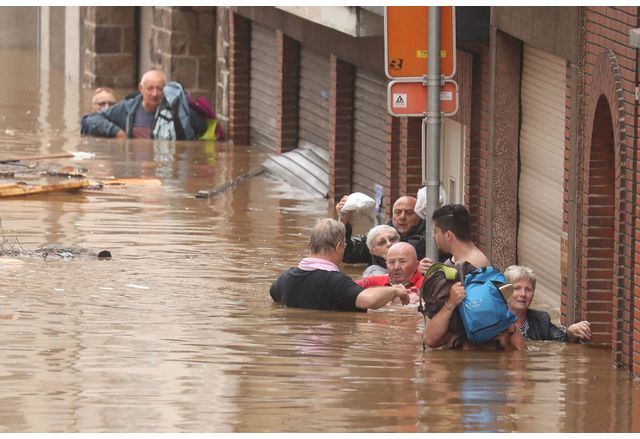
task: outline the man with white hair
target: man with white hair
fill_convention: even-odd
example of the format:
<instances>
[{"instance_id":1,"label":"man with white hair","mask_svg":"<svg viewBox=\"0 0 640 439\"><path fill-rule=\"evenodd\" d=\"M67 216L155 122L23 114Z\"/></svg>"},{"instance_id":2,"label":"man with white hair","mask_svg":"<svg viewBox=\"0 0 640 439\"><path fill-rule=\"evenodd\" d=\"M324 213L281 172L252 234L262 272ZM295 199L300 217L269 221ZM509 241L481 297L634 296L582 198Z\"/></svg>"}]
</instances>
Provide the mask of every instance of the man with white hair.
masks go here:
<instances>
[{"instance_id":1,"label":"man with white hair","mask_svg":"<svg viewBox=\"0 0 640 439\"><path fill-rule=\"evenodd\" d=\"M143 75L138 86L139 93L127 97L113 106L100 112L90 114L83 118L81 126L81 134L121 139L130 138L150 138L164 140L194 140L184 134L192 130L185 130L180 121L176 109L171 106L164 95L164 89L167 82L165 74L158 70L150 70Z\"/></svg>"},{"instance_id":2,"label":"man with white hair","mask_svg":"<svg viewBox=\"0 0 640 439\"><path fill-rule=\"evenodd\" d=\"M319 220L312 229L309 241L309 256L301 260L297 266L282 273L270 288L270 295L274 301L288 307L341 311L363 311L380 308L398 297L403 304L409 304L409 294L403 285L385 286L366 288L359 286L347 275L339 271L345 248L345 226L336 220L328 218Z\"/></svg>"}]
</instances>

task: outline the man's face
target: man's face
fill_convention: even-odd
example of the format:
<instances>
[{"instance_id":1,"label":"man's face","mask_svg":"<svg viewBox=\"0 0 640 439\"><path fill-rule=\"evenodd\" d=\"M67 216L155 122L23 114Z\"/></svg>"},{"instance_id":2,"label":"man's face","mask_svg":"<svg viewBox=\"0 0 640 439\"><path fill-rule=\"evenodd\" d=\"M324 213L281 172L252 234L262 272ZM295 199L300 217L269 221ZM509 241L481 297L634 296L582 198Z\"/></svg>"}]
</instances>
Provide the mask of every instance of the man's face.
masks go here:
<instances>
[{"instance_id":1,"label":"man's face","mask_svg":"<svg viewBox=\"0 0 640 439\"><path fill-rule=\"evenodd\" d=\"M147 111L155 111L163 100L163 89L165 85L165 81L161 74L150 74L146 76L143 83L139 85L139 90L142 95L142 104Z\"/></svg>"},{"instance_id":2,"label":"man's face","mask_svg":"<svg viewBox=\"0 0 640 439\"><path fill-rule=\"evenodd\" d=\"M410 249L404 246L392 246L387 253L387 258L386 263L391 284L401 284L408 281L413 276L416 271L418 266L418 262L415 256L415 253L410 251Z\"/></svg>"},{"instance_id":3,"label":"man's face","mask_svg":"<svg viewBox=\"0 0 640 439\"><path fill-rule=\"evenodd\" d=\"M91 108L94 113L103 109L106 109L114 105L115 105L116 101L115 96L110 92L105 90L100 92L93 96Z\"/></svg>"},{"instance_id":4,"label":"man's face","mask_svg":"<svg viewBox=\"0 0 640 439\"><path fill-rule=\"evenodd\" d=\"M449 245L449 241L447 238L447 232L442 231L439 227L434 224L432 228L432 237L436 243L438 249L443 252L448 253L450 252Z\"/></svg>"},{"instance_id":5,"label":"man's face","mask_svg":"<svg viewBox=\"0 0 640 439\"><path fill-rule=\"evenodd\" d=\"M513 293L508 300L508 305L511 310L515 312L519 311L522 312L526 312L530 305L534 296L534 290L531 282L525 278L512 283L514 287Z\"/></svg>"},{"instance_id":6,"label":"man's face","mask_svg":"<svg viewBox=\"0 0 640 439\"><path fill-rule=\"evenodd\" d=\"M414 211L416 200L408 197L402 197L395 202L393 209L392 224L403 237L409 230L420 222L420 218Z\"/></svg>"}]
</instances>

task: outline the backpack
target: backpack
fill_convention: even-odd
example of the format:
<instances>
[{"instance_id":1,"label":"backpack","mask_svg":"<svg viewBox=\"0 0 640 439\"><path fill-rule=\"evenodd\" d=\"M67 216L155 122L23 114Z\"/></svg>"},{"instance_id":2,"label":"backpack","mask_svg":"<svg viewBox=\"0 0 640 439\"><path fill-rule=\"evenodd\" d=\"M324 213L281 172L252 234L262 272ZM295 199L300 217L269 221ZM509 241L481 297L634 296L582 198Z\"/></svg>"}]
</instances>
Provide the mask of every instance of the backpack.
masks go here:
<instances>
[{"instance_id":1,"label":"backpack","mask_svg":"<svg viewBox=\"0 0 640 439\"><path fill-rule=\"evenodd\" d=\"M176 130L182 129L184 136L181 136L182 133L177 133L177 139L194 140L196 137L192 125L190 115L190 108L186 92L181 84L177 81L170 81L165 86L163 90L165 98L169 104L173 112L179 120L180 127L176 126Z\"/></svg>"},{"instance_id":2,"label":"backpack","mask_svg":"<svg viewBox=\"0 0 640 439\"><path fill-rule=\"evenodd\" d=\"M507 283L503 274L491 266L474 269L464 276L465 298L459 306L459 313L465 328L466 335L469 341L476 344L486 342L492 339L517 321L517 316L508 309L508 305L499 288Z\"/></svg>"},{"instance_id":3,"label":"backpack","mask_svg":"<svg viewBox=\"0 0 640 439\"><path fill-rule=\"evenodd\" d=\"M487 342L514 323L518 318L509 311L506 301L499 289L506 281L504 274L492 267L476 268L466 262L453 267L442 263L433 264L427 272L422 286L421 297L424 302L424 307L421 302L419 310L427 317L432 318L448 300L450 287L457 281L464 279L466 297L458 307L458 312L453 314L449 323L449 331L476 344Z\"/></svg>"},{"instance_id":4,"label":"backpack","mask_svg":"<svg viewBox=\"0 0 640 439\"><path fill-rule=\"evenodd\" d=\"M459 281L458 271L465 272L473 270L475 267L468 263L464 263L464 265L456 267L443 263L439 262L433 264L425 274L423 283L421 289L421 302L418 310L426 317L433 318L446 302L449 297L449 290L452 285ZM466 336L463 324L459 314L456 312L452 316L449 322L448 330L460 337L460 345Z\"/></svg>"}]
</instances>

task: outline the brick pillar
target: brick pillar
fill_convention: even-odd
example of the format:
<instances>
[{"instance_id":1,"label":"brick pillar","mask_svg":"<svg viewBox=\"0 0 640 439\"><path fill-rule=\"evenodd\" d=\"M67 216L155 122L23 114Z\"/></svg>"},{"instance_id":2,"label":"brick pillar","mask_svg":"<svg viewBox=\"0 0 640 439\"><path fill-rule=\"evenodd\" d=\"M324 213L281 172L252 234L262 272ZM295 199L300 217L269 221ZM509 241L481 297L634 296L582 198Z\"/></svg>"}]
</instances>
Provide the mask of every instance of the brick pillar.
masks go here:
<instances>
[{"instance_id":1,"label":"brick pillar","mask_svg":"<svg viewBox=\"0 0 640 439\"><path fill-rule=\"evenodd\" d=\"M230 18L230 31L229 64L230 68L229 99L229 128L228 139L232 144L246 145L250 143L249 119L250 105L250 62L251 40L251 21L229 10Z\"/></svg>"},{"instance_id":2,"label":"brick pillar","mask_svg":"<svg viewBox=\"0 0 640 439\"><path fill-rule=\"evenodd\" d=\"M152 28L151 60L155 68L162 70L170 80L179 80L191 95L203 94L211 96L214 86L214 52L216 38L214 25L216 18L216 12L214 7L155 7Z\"/></svg>"},{"instance_id":3,"label":"brick pillar","mask_svg":"<svg viewBox=\"0 0 640 439\"><path fill-rule=\"evenodd\" d=\"M137 39L134 26L134 7L104 7L88 6L82 8L84 38L83 42L84 48L82 81L85 86L92 88L97 86L117 88L128 88L135 87L137 83L136 72L136 57Z\"/></svg>"},{"instance_id":4,"label":"brick pillar","mask_svg":"<svg viewBox=\"0 0 640 439\"><path fill-rule=\"evenodd\" d=\"M300 44L295 40L286 36L279 29L276 33L276 48L278 60L277 75L277 85L276 132L275 147L277 154L297 148L298 136L298 125L299 107L298 103L299 87Z\"/></svg>"},{"instance_id":5,"label":"brick pillar","mask_svg":"<svg viewBox=\"0 0 640 439\"><path fill-rule=\"evenodd\" d=\"M353 134L355 75L355 66L338 59L332 55L330 59L330 79L329 142L329 198L337 201L342 195L351 193Z\"/></svg>"},{"instance_id":6,"label":"brick pillar","mask_svg":"<svg viewBox=\"0 0 640 439\"><path fill-rule=\"evenodd\" d=\"M382 209L389 218L391 214L392 205L399 196L400 178L400 141L401 119L387 115L387 133L386 166L386 182Z\"/></svg>"},{"instance_id":7,"label":"brick pillar","mask_svg":"<svg viewBox=\"0 0 640 439\"><path fill-rule=\"evenodd\" d=\"M400 140L400 175L399 196L416 196L418 190L422 185L422 118L412 117L401 117Z\"/></svg>"},{"instance_id":8,"label":"brick pillar","mask_svg":"<svg viewBox=\"0 0 640 439\"><path fill-rule=\"evenodd\" d=\"M224 133L228 133L229 123L229 103L230 55L230 21L231 15L226 7L216 7L216 58L215 67L216 71L215 76L216 80L215 97L215 108L217 121Z\"/></svg>"},{"instance_id":9,"label":"brick pillar","mask_svg":"<svg viewBox=\"0 0 640 439\"><path fill-rule=\"evenodd\" d=\"M486 250L486 236L488 229L486 222L487 172L489 155L488 148L488 137L490 74L489 75L490 61L487 47L483 54L474 55L473 59L471 100L470 105L470 140L468 154L464 154L468 159L466 184L468 196L468 206L470 215L471 235L473 241L482 249Z\"/></svg>"}]
</instances>

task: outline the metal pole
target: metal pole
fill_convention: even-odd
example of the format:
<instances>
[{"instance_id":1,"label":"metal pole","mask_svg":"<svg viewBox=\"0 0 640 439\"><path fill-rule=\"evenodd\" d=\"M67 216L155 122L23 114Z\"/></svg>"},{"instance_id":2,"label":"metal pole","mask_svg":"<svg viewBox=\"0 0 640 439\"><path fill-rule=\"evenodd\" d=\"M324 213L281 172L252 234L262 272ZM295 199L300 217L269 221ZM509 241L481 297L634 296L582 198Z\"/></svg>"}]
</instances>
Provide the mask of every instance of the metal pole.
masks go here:
<instances>
[{"instance_id":1,"label":"metal pole","mask_svg":"<svg viewBox=\"0 0 640 439\"><path fill-rule=\"evenodd\" d=\"M440 105L441 72L440 65L440 7L433 6L428 8L428 65L426 81L428 88L428 109L427 116L423 121L422 149L423 153L423 183L426 187L426 212L425 219L427 223L426 236L426 256L430 258L435 262L438 258L438 250L435 242L431 237L430 229L431 218L439 203L439 194L440 178L439 164L441 116Z\"/></svg>"}]
</instances>

